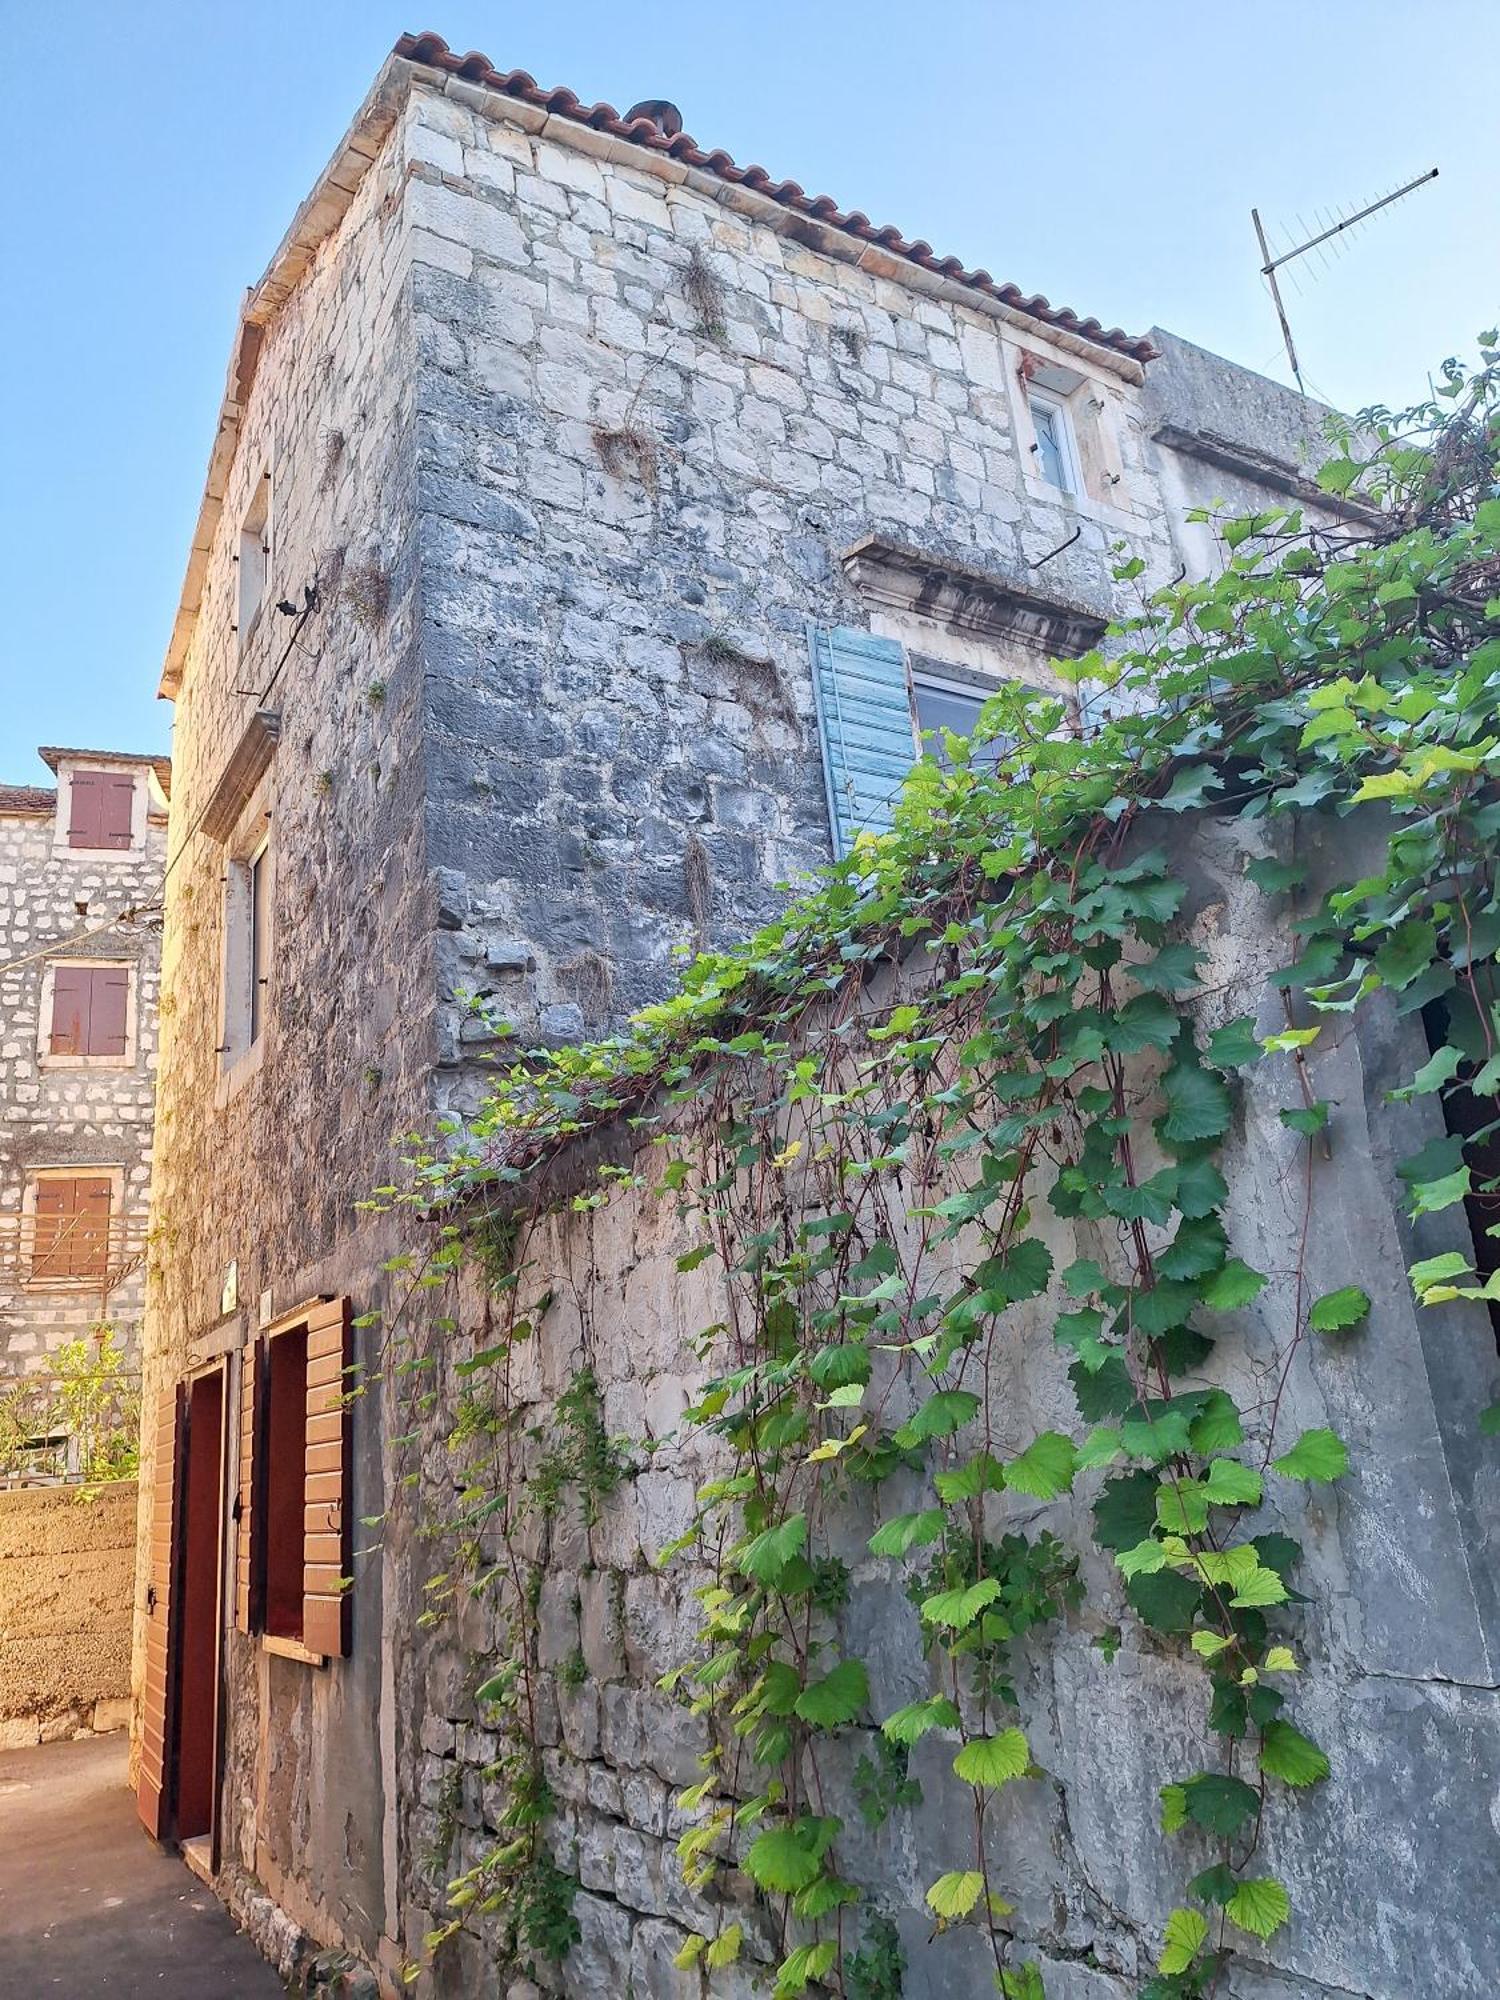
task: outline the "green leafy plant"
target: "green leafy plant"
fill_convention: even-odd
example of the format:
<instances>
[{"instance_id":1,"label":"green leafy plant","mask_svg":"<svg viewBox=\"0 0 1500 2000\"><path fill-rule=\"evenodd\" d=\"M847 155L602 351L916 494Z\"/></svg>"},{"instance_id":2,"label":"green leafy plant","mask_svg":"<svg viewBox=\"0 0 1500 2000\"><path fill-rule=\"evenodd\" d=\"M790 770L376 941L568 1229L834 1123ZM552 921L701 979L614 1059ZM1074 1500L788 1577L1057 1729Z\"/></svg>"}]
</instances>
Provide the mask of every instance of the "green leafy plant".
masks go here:
<instances>
[{"instance_id":1,"label":"green leafy plant","mask_svg":"<svg viewBox=\"0 0 1500 2000\"><path fill-rule=\"evenodd\" d=\"M1320 480L1346 507L1331 523L1289 505L1216 526L1227 553L1222 576L1157 590L1069 675L1101 697L1106 720L1075 730L1062 700L1019 686L994 696L969 744L913 770L888 836L864 840L815 890L737 951L696 959L678 991L608 1042L531 1055L501 1073L482 1116L415 1155L411 1202L435 1233L420 1283L450 1281L474 1244L501 1326L462 1367L486 1375L488 1419L454 1427L485 1458L463 1474L462 1563L437 1582L440 1601L469 1574L508 1606L511 1663L493 1684L506 1707L521 1847L484 1879L514 1883L542 1864L536 1830L547 1811L532 1727L537 1566L524 1537L575 1486L594 1519L627 1477L587 1367L549 1410L523 1467L510 1360L546 1314L522 1297L548 1184L532 1170L607 1121L638 1120L639 1158L571 1200L587 1352L596 1213L621 1186L668 1203L683 1236L682 1277L713 1265L718 1311L695 1335L707 1378L682 1427L713 1463L688 1530L661 1555L702 1565L700 1645L664 1685L714 1722L722 1746L681 1799L683 1873L702 1894L737 1868L776 1914L779 1995L827 1980L872 2000L900 1992L900 1940L842 1872L841 1834L816 1774L828 1739L875 1721L888 1748L863 1759L856 1801L874 1818L902 1802L907 1748L933 1734L973 1834L973 1858L926 1889L932 1922L981 1932L1008 2000L1041 2000L1041 1970L1016 1954L990 1816L1007 1787L1045 1783L1027 1735L1014 1650L1080 1604L1077 1557L1034 1515L1080 1493L1112 1577L1104 1603L1107 1658L1136 1626L1205 1679L1209 1715L1201 1769L1161 1773L1161 1830L1196 1861L1143 1994L1162 2000L1211 1995L1238 1941L1272 1939L1292 1917L1289 1895L1259 1864L1263 1823L1339 1773L1287 1712L1299 1664L1298 1540L1245 1518L1272 1496L1282 1518L1350 1469L1347 1445L1325 1425L1287 1436L1280 1393L1244 1410L1204 1370L1252 1310L1272 1340L1269 1277L1234 1253L1230 1142L1246 1073L1267 1065L1291 1101L1280 1122L1300 1206L1275 1267L1294 1304L1269 1379L1284 1384L1304 1340L1356 1342L1374 1307L1353 1279L1314 1299L1303 1268L1323 1173L1340 1139L1337 1098L1318 1095L1328 1031L1369 1001L1447 1024L1396 1095L1464 1099L1455 1132L1399 1166L1410 1213L1497 1213L1485 1148L1500 1087L1500 479L1500 352L1488 335L1474 376L1449 363L1435 404L1344 431ZM1159 837L1162 821L1192 812L1241 829L1248 889L1293 941L1267 985L1282 1018L1265 1034L1249 1016L1206 1029L1201 951L1181 925L1187 890ZM882 1717L843 1627L850 1578L830 1534L852 1500L875 1504L869 1559L896 1566L933 1677L927 1693ZM1001 1358L1039 1340L1071 1386L1078 1421L1000 1449L988 1385ZM1352 818L1369 846L1355 877L1314 886L1284 849L1311 814L1335 857ZM1417 1300L1500 1300L1500 1277L1460 1252L1412 1268ZM1103 1248L1055 1270L1040 1208ZM741 1948L733 1927L684 1947L688 1964ZM419 1406L436 1359L411 1359Z\"/></svg>"}]
</instances>

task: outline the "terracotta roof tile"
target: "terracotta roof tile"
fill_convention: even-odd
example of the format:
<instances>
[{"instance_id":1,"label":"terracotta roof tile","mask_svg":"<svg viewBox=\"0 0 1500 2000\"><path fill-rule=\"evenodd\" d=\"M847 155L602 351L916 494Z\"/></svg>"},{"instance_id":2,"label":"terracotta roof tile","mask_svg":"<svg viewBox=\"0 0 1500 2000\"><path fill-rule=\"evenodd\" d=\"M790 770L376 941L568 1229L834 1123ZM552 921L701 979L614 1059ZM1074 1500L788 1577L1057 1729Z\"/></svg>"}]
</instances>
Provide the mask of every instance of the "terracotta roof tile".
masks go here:
<instances>
[{"instance_id":1,"label":"terracotta roof tile","mask_svg":"<svg viewBox=\"0 0 1500 2000\"><path fill-rule=\"evenodd\" d=\"M433 68L616 137L761 194L820 223L885 250L920 267L995 298L1033 318L1144 363L1157 353L1150 340L1081 316L1038 295L1027 295L1013 283L995 281L985 270L970 270L956 257L939 258L924 240L909 241L892 225L876 227L859 210L846 212L828 195L809 196L794 180L777 181L758 164L742 168L722 148L706 153L687 132L665 133L653 119L643 116L627 121L608 103L585 104L569 89L544 90L524 71L499 72L479 51L458 55L436 33L404 34L394 47L396 56Z\"/></svg>"},{"instance_id":2,"label":"terracotta roof tile","mask_svg":"<svg viewBox=\"0 0 1500 2000\"><path fill-rule=\"evenodd\" d=\"M53 813L58 795L50 788L19 785L0 785L0 815L14 814L30 816Z\"/></svg>"}]
</instances>

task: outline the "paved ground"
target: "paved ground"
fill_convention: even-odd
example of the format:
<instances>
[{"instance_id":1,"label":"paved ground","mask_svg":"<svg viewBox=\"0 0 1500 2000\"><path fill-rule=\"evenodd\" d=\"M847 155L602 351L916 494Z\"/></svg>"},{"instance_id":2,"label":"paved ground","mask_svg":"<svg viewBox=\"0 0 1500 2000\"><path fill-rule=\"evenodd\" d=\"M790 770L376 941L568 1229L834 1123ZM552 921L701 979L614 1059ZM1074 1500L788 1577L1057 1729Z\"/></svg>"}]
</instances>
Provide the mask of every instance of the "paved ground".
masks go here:
<instances>
[{"instance_id":1,"label":"paved ground","mask_svg":"<svg viewBox=\"0 0 1500 2000\"><path fill-rule=\"evenodd\" d=\"M0 1754L0 2000L92 2000L96 1994L115 2000L277 2000L285 2000L282 1983L235 1927L223 1907L177 1858L154 1847L140 1827L126 1783L127 1739L119 1734Z\"/></svg>"}]
</instances>

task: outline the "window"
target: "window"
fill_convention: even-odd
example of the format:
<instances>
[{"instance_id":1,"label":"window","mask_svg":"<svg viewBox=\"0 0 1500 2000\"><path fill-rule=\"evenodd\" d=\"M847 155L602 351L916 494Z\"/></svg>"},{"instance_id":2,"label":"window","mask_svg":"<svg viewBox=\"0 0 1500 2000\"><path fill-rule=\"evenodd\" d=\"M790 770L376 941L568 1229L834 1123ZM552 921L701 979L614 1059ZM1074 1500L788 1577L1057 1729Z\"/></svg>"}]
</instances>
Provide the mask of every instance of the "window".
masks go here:
<instances>
[{"instance_id":1,"label":"window","mask_svg":"<svg viewBox=\"0 0 1500 2000\"><path fill-rule=\"evenodd\" d=\"M267 1649L315 1662L348 1653L350 1636L350 1507L348 1489L351 1413L347 1395L353 1331L347 1297L314 1300L281 1319L245 1351L240 1390L238 1499L236 1504L235 1621L240 1632L262 1632Z\"/></svg>"},{"instance_id":2,"label":"window","mask_svg":"<svg viewBox=\"0 0 1500 2000\"><path fill-rule=\"evenodd\" d=\"M130 967L117 964L57 964L51 968L51 1006L47 1053L54 1058L125 1060L129 1053Z\"/></svg>"},{"instance_id":3,"label":"window","mask_svg":"<svg viewBox=\"0 0 1500 2000\"><path fill-rule=\"evenodd\" d=\"M223 969L223 1023L221 1053L226 1071L259 1048L266 1024L271 968L274 862L268 838L262 832L258 843L226 864ZM255 828L264 828L263 815L252 823Z\"/></svg>"},{"instance_id":4,"label":"window","mask_svg":"<svg viewBox=\"0 0 1500 2000\"><path fill-rule=\"evenodd\" d=\"M242 522L238 550L237 631L241 653L246 648L257 624L268 592L270 573L269 517L270 513L270 474L266 471L257 483L253 497Z\"/></svg>"},{"instance_id":5,"label":"window","mask_svg":"<svg viewBox=\"0 0 1500 2000\"><path fill-rule=\"evenodd\" d=\"M1062 402L1032 389L1028 399L1035 438L1034 453L1037 471L1048 483L1067 493L1077 495L1080 489L1076 456L1068 412Z\"/></svg>"},{"instance_id":6,"label":"window","mask_svg":"<svg viewBox=\"0 0 1500 2000\"><path fill-rule=\"evenodd\" d=\"M135 784L132 772L95 769L73 769L69 781L70 808L68 846L75 849L117 850L128 849L132 846Z\"/></svg>"},{"instance_id":7,"label":"window","mask_svg":"<svg viewBox=\"0 0 1500 2000\"><path fill-rule=\"evenodd\" d=\"M45 1174L37 1176L31 1190L34 1199L31 1280L67 1284L103 1279L108 1271L113 1198L113 1177L109 1174Z\"/></svg>"},{"instance_id":8,"label":"window","mask_svg":"<svg viewBox=\"0 0 1500 2000\"><path fill-rule=\"evenodd\" d=\"M962 738L971 736L988 693L941 677L923 669L912 669L912 708L921 753L931 756L946 767L950 765L943 734L944 730ZM996 736L973 746L971 761L974 765L994 764L1011 744L1011 738Z\"/></svg>"}]
</instances>

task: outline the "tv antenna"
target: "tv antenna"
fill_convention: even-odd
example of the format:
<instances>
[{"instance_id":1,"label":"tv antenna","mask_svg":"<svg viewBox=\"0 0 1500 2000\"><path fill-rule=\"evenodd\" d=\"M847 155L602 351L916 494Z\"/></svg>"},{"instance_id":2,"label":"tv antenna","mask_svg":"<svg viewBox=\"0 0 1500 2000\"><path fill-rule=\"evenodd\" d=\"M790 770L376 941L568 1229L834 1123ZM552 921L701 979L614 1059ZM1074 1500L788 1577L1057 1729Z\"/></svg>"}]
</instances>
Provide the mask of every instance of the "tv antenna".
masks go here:
<instances>
[{"instance_id":1,"label":"tv antenna","mask_svg":"<svg viewBox=\"0 0 1500 2000\"><path fill-rule=\"evenodd\" d=\"M1262 258L1261 274L1266 279L1277 314L1290 366L1300 393L1306 392L1289 322L1276 275L1279 269L1325 244L1438 177L1439 168L1434 168L1350 214L1343 216L1311 237L1273 258L1258 208L1252 208L1251 214Z\"/></svg>"}]
</instances>

